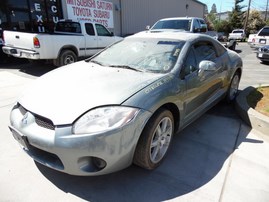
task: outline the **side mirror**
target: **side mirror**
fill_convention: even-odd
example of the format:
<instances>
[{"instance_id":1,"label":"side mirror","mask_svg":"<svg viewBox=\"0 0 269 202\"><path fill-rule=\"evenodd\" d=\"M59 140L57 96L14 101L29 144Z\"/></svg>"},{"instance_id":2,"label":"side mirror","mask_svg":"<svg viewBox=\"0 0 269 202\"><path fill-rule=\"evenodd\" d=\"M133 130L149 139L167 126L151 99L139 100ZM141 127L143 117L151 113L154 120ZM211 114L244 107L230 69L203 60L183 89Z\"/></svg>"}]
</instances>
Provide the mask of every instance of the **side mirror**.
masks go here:
<instances>
[{"instance_id":1,"label":"side mirror","mask_svg":"<svg viewBox=\"0 0 269 202\"><path fill-rule=\"evenodd\" d=\"M213 61L204 60L200 62L199 65L199 76L202 76L203 75L205 71L216 71L217 69L216 63L212 62Z\"/></svg>"},{"instance_id":2,"label":"side mirror","mask_svg":"<svg viewBox=\"0 0 269 202\"><path fill-rule=\"evenodd\" d=\"M114 33L112 32L110 32L111 36L114 36Z\"/></svg>"},{"instance_id":3,"label":"side mirror","mask_svg":"<svg viewBox=\"0 0 269 202\"><path fill-rule=\"evenodd\" d=\"M205 24L201 24L200 32L207 32L207 25Z\"/></svg>"},{"instance_id":4,"label":"side mirror","mask_svg":"<svg viewBox=\"0 0 269 202\"><path fill-rule=\"evenodd\" d=\"M150 25L147 25L146 28L146 30L149 30L150 29Z\"/></svg>"}]
</instances>

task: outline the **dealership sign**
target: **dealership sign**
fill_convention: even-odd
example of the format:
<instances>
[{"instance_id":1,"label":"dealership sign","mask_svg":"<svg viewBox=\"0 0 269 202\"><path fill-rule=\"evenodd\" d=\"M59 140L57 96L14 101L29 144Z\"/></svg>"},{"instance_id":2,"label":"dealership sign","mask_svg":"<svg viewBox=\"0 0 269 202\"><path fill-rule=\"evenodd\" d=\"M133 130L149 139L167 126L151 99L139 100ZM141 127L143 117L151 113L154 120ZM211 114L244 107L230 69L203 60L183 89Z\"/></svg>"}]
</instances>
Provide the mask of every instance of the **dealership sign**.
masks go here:
<instances>
[{"instance_id":1,"label":"dealership sign","mask_svg":"<svg viewBox=\"0 0 269 202\"><path fill-rule=\"evenodd\" d=\"M101 24L108 28L112 28L114 27L113 18L113 3L105 1L97 0L66 0L68 16L69 19L82 20L84 20L92 22L96 22Z\"/></svg>"}]
</instances>

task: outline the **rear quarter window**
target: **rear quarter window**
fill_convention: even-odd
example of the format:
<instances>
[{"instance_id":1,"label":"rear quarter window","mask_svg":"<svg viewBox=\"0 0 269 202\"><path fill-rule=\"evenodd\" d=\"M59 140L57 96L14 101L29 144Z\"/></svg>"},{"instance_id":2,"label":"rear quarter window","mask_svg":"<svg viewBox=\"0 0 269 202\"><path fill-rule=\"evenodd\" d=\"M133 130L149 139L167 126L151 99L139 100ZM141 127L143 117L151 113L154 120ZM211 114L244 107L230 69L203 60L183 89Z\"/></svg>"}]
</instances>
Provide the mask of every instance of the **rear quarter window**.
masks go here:
<instances>
[{"instance_id":1,"label":"rear quarter window","mask_svg":"<svg viewBox=\"0 0 269 202\"><path fill-rule=\"evenodd\" d=\"M56 25L56 29L54 30L60 32L73 33L81 33L81 28L79 23L75 22L59 22Z\"/></svg>"}]
</instances>

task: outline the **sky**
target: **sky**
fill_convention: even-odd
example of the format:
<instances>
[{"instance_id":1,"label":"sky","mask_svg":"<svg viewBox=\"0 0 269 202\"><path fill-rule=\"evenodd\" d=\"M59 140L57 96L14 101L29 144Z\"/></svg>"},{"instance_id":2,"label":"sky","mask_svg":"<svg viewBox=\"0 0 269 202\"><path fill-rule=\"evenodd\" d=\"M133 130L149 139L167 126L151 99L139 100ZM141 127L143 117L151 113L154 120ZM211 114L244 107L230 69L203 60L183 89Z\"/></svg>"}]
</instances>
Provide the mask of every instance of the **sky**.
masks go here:
<instances>
[{"instance_id":1,"label":"sky","mask_svg":"<svg viewBox=\"0 0 269 202\"><path fill-rule=\"evenodd\" d=\"M217 8L217 12L221 12L232 11L232 9L234 6L235 1L233 0L225 0L227 1L221 0L198 0L201 2L207 5L209 13L210 11L212 6L215 2ZM261 11L261 10L265 11L266 9L267 1L269 0L251 0L250 10L251 9L253 9ZM245 0L239 5L244 5L246 6L245 10L246 10L249 2L249 0Z\"/></svg>"}]
</instances>

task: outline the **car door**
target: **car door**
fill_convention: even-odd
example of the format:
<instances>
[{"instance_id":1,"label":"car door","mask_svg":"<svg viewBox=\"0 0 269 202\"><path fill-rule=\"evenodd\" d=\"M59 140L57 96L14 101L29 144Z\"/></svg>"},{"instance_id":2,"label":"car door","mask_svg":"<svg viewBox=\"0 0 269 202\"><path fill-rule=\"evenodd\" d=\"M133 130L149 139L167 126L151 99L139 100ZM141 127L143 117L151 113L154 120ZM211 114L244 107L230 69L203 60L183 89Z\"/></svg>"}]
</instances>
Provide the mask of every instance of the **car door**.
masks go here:
<instances>
[{"instance_id":1,"label":"car door","mask_svg":"<svg viewBox=\"0 0 269 202\"><path fill-rule=\"evenodd\" d=\"M98 38L98 43L97 43L99 50L103 49L109 45L115 42L115 40L113 34L108 31L103 25L99 24L95 24Z\"/></svg>"},{"instance_id":2,"label":"car door","mask_svg":"<svg viewBox=\"0 0 269 202\"><path fill-rule=\"evenodd\" d=\"M85 37L86 41L86 48L85 46L86 52L86 56L90 56L95 54L99 50L98 47L98 40L97 40L98 38L96 33L95 32L94 27L92 23L85 23L85 27L86 33Z\"/></svg>"},{"instance_id":3,"label":"car door","mask_svg":"<svg viewBox=\"0 0 269 202\"><path fill-rule=\"evenodd\" d=\"M192 45L186 57L183 67L181 71L181 78L183 78L185 82L185 89L186 89L184 97L185 114L186 120L191 119L199 114L209 105L216 99L216 95L221 88L223 82L222 73L223 71L222 64L218 58L217 51L212 43L208 41L201 41ZM215 63L216 69L215 71L210 70L201 72L198 65L203 61L210 61Z\"/></svg>"}]
</instances>

